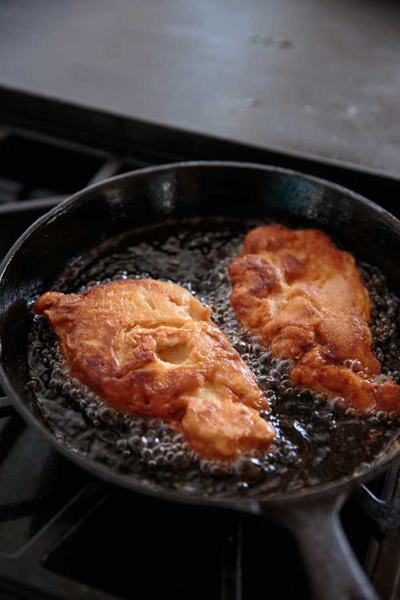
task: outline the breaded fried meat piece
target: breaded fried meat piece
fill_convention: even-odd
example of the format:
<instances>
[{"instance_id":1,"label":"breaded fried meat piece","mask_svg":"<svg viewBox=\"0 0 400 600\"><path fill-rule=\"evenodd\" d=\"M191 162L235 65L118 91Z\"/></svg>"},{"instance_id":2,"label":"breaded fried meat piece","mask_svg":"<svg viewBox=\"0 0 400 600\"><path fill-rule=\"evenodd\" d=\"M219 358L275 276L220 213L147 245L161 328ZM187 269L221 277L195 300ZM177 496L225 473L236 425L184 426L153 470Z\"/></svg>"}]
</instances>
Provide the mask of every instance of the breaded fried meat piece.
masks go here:
<instances>
[{"instance_id":1,"label":"breaded fried meat piece","mask_svg":"<svg viewBox=\"0 0 400 600\"><path fill-rule=\"evenodd\" d=\"M358 271L353 257L348 253L340 250L322 231L314 229L292 230L280 225L268 225L255 228L246 235L240 256L231 261L229 268L233 288L231 302L240 324L253 333L260 335L276 357L295 360L295 365L291 372L291 378L296 385L343 398L360 412L374 406L384 410L400 410L400 387L390 378L380 381L381 365L370 350L372 340L369 325L371 308L369 296ZM357 363L357 373L348 367Z\"/></svg>"},{"instance_id":2,"label":"breaded fried meat piece","mask_svg":"<svg viewBox=\"0 0 400 600\"><path fill-rule=\"evenodd\" d=\"M122 412L168 420L181 427L189 444L204 457L218 459L233 459L241 450L268 447L275 434L273 427L257 414L259 409L268 409L268 402L258 387L254 376L220 330L210 319L210 309L204 306L190 293L178 285L149 279L119 281L98 285L81 294L45 293L35 301L33 313L46 315L60 342L60 349L72 375L97 393L105 402Z\"/></svg>"}]
</instances>

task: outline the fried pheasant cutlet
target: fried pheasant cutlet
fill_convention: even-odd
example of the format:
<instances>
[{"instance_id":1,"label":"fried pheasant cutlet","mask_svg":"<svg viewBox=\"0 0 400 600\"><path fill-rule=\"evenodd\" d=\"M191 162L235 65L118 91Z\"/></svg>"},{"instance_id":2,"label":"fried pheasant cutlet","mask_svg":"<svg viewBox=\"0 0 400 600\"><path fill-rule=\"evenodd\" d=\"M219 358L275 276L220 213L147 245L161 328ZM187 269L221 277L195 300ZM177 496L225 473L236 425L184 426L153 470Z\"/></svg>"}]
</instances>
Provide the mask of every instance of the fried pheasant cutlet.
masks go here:
<instances>
[{"instance_id":1,"label":"fried pheasant cutlet","mask_svg":"<svg viewBox=\"0 0 400 600\"><path fill-rule=\"evenodd\" d=\"M187 291L178 285L149 279L117 281L96 286L81 294L46 293L35 301L33 313L46 315L59 339L61 351L69 367L70 373L93 390L106 402L122 412L138 415L165 419L181 425L183 433L191 446L205 458L228 459L235 458L242 449L267 448L275 435L274 428L258 415L257 409L268 409L268 402L259 389L254 376L220 330L210 319L210 309L204 306Z\"/></svg>"},{"instance_id":2,"label":"fried pheasant cutlet","mask_svg":"<svg viewBox=\"0 0 400 600\"><path fill-rule=\"evenodd\" d=\"M384 410L400 410L400 387L390 378L380 381L381 365L372 353L369 323L371 309L369 295L363 284L354 259L348 252L340 251L322 231L313 229L292 230L280 225L269 225L255 228L246 235L241 255L231 261L229 268L233 288L231 302L240 323L248 330L259 335L271 349L274 356L294 360L295 365L291 372L291 377L295 385L342 397L359 412L372 407ZM357 371L348 367L357 364Z\"/></svg>"}]
</instances>

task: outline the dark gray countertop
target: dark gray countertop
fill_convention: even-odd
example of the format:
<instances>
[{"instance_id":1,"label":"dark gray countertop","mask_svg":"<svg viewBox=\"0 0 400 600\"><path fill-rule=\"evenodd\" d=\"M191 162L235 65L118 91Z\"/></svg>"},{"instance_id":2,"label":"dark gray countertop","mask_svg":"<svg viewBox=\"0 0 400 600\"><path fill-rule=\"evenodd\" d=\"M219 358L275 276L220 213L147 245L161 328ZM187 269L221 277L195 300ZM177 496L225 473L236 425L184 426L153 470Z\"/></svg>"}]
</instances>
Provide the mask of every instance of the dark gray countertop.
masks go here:
<instances>
[{"instance_id":1,"label":"dark gray countertop","mask_svg":"<svg viewBox=\"0 0 400 600\"><path fill-rule=\"evenodd\" d=\"M400 3L386 0L268 0L69 0L65 2L50 0L13 0L0 3L0 85L107 111L116 114L287 152L294 151L345 162L386 173L400 174Z\"/></svg>"}]
</instances>

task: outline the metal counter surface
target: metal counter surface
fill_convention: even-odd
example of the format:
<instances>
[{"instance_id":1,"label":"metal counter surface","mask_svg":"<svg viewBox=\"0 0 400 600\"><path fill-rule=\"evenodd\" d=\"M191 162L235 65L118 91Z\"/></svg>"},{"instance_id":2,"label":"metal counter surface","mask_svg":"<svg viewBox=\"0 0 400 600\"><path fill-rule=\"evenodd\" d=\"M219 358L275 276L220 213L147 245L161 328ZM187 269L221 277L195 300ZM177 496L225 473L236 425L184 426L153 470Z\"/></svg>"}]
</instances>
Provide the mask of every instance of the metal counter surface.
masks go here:
<instances>
[{"instance_id":1,"label":"metal counter surface","mask_svg":"<svg viewBox=\"0 0 400 600\"><path fill-rule=\"evenodd\" d=\"M0 3L0 85L135 119L288 153L295 152L358 166L386 174L400 174L400 5L395 1L350 0L269 0L200 0L71 0L64 2L49 0L15 0Z\"/></svg>"}]
</instances>

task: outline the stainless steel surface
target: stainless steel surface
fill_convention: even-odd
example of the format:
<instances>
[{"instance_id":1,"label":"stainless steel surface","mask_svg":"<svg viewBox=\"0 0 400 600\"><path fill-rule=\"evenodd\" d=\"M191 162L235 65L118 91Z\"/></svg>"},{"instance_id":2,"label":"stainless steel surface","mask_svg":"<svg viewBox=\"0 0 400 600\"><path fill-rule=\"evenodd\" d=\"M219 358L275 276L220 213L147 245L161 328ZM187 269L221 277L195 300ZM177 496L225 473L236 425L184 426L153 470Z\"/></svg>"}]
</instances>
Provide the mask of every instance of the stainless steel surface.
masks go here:
<instances>
[{"instance_id":1,"label":"stainless steel surface","mask_svg":"<svg viewBox=\"0 0 400 600\"><path fill-rule=\"evenodd\" d=\"M298 152L358 165L389 174L400 172L400 4L393 1L351 0L304 1L286 0L227 0L194 2L189 0L93 0L61 2L50 0L0 2L0 85L31 92L134 118L287 152Z\"/></svg>"}]
</instances>

